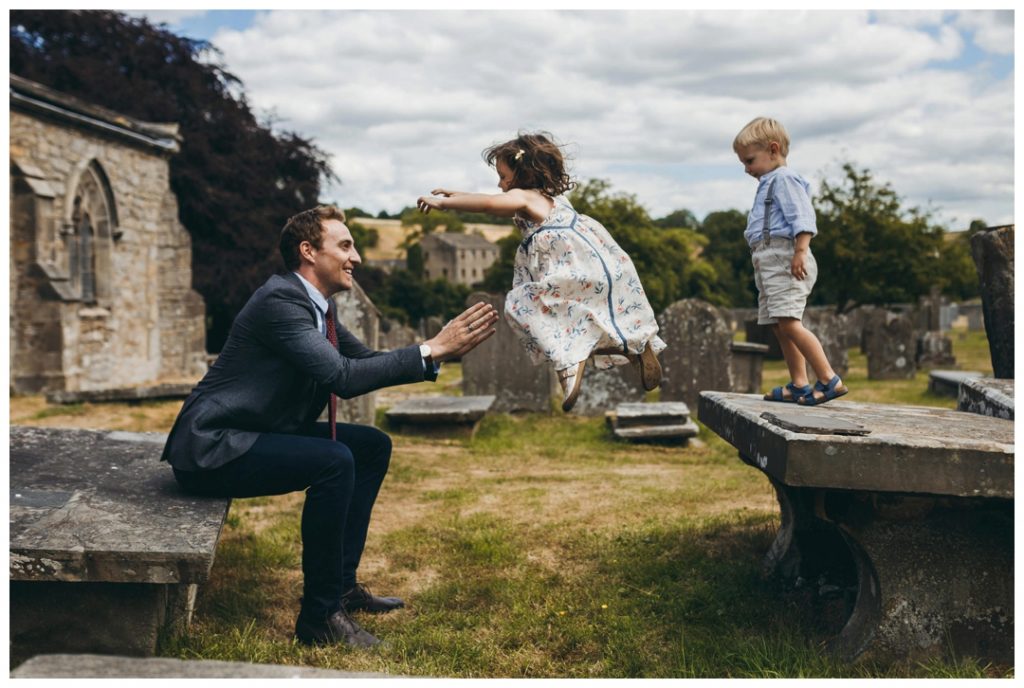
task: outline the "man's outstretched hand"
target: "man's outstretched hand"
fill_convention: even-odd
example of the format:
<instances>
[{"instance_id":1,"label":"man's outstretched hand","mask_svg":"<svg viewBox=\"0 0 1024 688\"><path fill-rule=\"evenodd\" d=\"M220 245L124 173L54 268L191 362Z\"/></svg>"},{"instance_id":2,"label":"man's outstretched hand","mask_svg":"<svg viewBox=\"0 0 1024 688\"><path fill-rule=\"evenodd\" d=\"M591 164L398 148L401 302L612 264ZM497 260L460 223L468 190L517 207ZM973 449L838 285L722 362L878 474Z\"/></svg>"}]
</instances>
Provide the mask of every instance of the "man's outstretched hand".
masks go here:
<instances>
[{"instance_id":1,"label":"man's outstretched hand","mask_svg":"<svg viewBox=\"0 0 1024 688\"><path fill-rule=\"evenodd\" d=\"M435 337L425 342L431 348L431 357L436 363L460 357L494 334L494 326L498 318L498 313L494 307L480 301L466 310L458 316L447 323Z\"/></svg>"}]
</instances>

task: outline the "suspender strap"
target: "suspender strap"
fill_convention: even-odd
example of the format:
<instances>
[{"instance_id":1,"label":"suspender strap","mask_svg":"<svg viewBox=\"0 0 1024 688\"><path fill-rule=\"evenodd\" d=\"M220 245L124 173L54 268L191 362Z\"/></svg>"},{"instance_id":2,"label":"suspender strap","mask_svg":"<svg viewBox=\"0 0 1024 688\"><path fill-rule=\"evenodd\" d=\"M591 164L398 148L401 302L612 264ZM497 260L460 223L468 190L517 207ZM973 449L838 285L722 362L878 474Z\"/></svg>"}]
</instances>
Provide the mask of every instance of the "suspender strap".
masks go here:
<instances>
[{"instance_id":1,"label":"suspender strap","mask_svg":"<svg viewBox=\"0 0 1024 688\"><path fill-rule=\"evenodd\" d=\"M773 200L773 192L776 179L773 179L769 185L764 203L765 205L763 223L763 233L762 237L765 246L770 246L770 233L769 229L770 225L770 213Z\"/></svg>"}]
</instances>

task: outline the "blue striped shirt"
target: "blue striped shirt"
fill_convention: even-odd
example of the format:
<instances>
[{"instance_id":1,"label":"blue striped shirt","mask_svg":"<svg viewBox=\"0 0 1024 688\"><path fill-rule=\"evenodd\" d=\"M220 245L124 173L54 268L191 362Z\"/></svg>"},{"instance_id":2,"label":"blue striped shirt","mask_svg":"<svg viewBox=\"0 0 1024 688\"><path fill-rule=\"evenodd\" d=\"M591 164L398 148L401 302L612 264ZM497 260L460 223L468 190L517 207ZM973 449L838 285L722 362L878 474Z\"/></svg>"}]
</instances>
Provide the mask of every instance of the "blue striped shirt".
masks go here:
<instances>
[{"instance_id":1,"label":"blue striped shirt","mask_svg":"<svg viewBox=\"0 0 1024 688\"><path fill-rule=\"evenodd\" d=\"M803 177L786 166L782 166L760 177L753 205L748 215L748 222L744 236L751 248L763 239L763 225L766 195L773 179L777 181L774 186L769 226L770 236L794 239L798 233L808 232L813 235L817 234L815 214L811 201L810 185Z\"/></svg>"}]
</instances>

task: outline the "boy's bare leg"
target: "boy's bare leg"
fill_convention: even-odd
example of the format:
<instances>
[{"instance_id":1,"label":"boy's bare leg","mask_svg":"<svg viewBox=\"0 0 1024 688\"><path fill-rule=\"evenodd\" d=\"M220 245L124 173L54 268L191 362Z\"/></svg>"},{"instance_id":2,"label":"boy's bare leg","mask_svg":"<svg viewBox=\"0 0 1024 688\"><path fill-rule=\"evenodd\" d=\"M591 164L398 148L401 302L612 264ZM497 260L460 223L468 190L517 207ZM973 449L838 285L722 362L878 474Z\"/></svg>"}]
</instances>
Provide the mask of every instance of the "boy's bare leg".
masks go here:
<instances>
[{"instance_id":1,"label":"boy's bare leg","mask_svg":"<svg viewBox=\"0 0 1024 688\"><path fill-rule=\"evenodd\" d=\"M797 381L794 363L786 349L786 342L795 349L799 355L801 369L800 376L806 378L805 366L809 363L818 379L824 383L828 383L836 374L828 361L822 346L816 336L804 327L799 319L793 318L780 318L775 328L792 377L795 385Z\"/></svg>"},{"instance_id":2,"label":"boy's bare leg","mask_svg":"<svg viewBox=\"0 0 1024 688\"><path fill-rule=\"evenodd\" d=\"M779 342L790 376L791 380L795 386L800 387L806 386L808 382L806 370L806 361L804 356L796 345L789 337L784 329L780 327L781 321L780 323L772 325L773 330Z\"/></svg>"}]
</instances>

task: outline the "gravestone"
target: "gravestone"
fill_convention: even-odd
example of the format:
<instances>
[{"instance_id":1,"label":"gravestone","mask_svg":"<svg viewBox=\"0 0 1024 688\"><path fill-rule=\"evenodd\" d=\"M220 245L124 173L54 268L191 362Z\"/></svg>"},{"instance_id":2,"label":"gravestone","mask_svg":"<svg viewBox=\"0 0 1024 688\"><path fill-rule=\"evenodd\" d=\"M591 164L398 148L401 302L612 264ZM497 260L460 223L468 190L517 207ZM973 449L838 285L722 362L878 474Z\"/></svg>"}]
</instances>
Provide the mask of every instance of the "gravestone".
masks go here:
<instances>
[{"instance_id":1,"label":"gravestone","mask_svg":"<svg viewBox=\"0 0 1024 688\"><path fill-rule=\"evenodd\" d=\"M421 325L424 340L431 339L435 337L443 328L445 324L445 320L439 316L429 316L424 318ZM472 302L467 301L467 305ZM498 312L502 312L500 308Z\"/></svg>"},{"instance_id":2,"label":"gravestone","mask_svg":"<svg viewBox=\"0 0 1024 688\"><path fill-rule=\"evenodd\" d=\"M596 369L592 359L588 360L578 398L570 413L574 415L587 416L599 416L623 402L641 402L646 394L641 382L639 370L635 364L618 365L607 369ZM666 353L676 345L670 343L668 348L658 356L663 366L662 391L666 387L664 365ZM561 399L560 388L557 399ZM664 332L660 336L665 339Z\"/></svg>"},{"instance_id":3,"label":"gravestone","mask_svg":"<svg viewBox=\"0 0 1024 688\"><path fill-rule=\"evenodd\" d=\"M831 366L841 378L845 378L849 368L849 362L845 334L845 325L842 320L830 306L822 308L806 308L802 320L803 326L817 337ZM807 369L809 381L818 378L808 363Z\"/></svg>"},{"instance_id":4,"label":"gravestone","mask_svg":"<svg viewBox=\"0 0 1024 688\"><path fill-rule=\"evenodd\" d=\"M380 322L380 328L378 347L382 350L392 350L399 349L414 344L419 344L425 341L416 330L400 323L398 321L382 318Z\"/></svg>"},{"instance_id":5,"label":"gravestone","mask_svg":"<svg viewBox=\"0 0 1024 688\"><path fill-rule=\"evenodd\" d=\"M1014 225L989 228L975 234L970 239L972 255L978 272L986 332L989 343L994 378L1014 378Z\"/></svg>"},{"instance_id":6,"label":"gravestone","mask_svg":"<svg viewBox=\"0 0 1024 688\"><path fill-rule=\"evenodd\" d=\"M696 408L700 392L706 390L730 391L733 383L730 378L732 333L725 318L716 307L699 299L684 299L671 304L658 318L661 336L669 345L660 358L663 370L660 401L682 401L692 408Z\"/></svg>"},{"instance_id":7,"label":"gravestone","mask_svg":"<svg viewBox=\"0 0 1024 688\"><path fill-rule=\"evenodd\" d=\"M550 413L552 409L552 396L558 394L558 384L552 366L544 364L535 365L528 355L519 337L501 316L495 326L497 332L489 339L462 357L462 391L465 396L494 395L495 400L492 410L499 412L531 412ZM504 313L504 295L475 292L466 299L467 306L481 301L490 304L500 313ZM589 379L585 376L583 383L585 391Z\"/></svg>"},{"instance_id":8,"label":"gravestone","mask_svg":"<svg viewBox=\"0 0 1024 688\"><path fill-rule=\"evenodd\" d=\"M763 360L768 351L767 345L745 342L732 341L730 345L731 353L731 369L732 391L743 393L755 393L761 390L762 382Z\"/></svg>"},{"instance_id":9,"label":"gravestone","mask_svg":"<svg viewBox=\"0 0 1024 688\"><path fill-rule=\"evenodd\" d=\"M380 349L379 332L380 313L358 283L353 283L352 289L340 292L333 296L339 323L347 329L371 349ZM337 398L337 422L371 425L375 424L376 400L376 391L350 399ZM327 420L327 408L320 419Z\"/></svg>"},{"instance_id":10,"label":"gravestone","mask_svg":"<svg viewBox=\"0 0 1024 688\"><path fill-rule=\"evenodd\" d=\"M387 410L386 415L389 423L399 431L436 436L467 435L471 437L475 432L480 421L491 408L495 400L493 394L484 396L423 396L407 399L399 402Z\"/></svg>"},{"instance_id":11,"label":"gravestone","mask_svg":"<svg viewBox=\"0 0 1024 688\"><path fill-rule=\"evenodd\" d=\"M754 317L744 321L744 328L746 341L752 343L760 344L768 346L768 350L765 356L766 359L773 360L779 360L783 359L781 347L770 325L758 325L756 314Z\"/></svg>"},{"instance_id":12,"label":"gravestone","mask_svg":"<svg viewBox=\"0 0 1024 688\"><path fill-rule=\"evenodd\" d=\"M966 318L968 331L980 331L984 330L984 321L982 305L979 301L970 303L962 303L958 305L958 312L960 316Z\"/></svg>"},{"instance_id":13,"label":"gravestone","mask_svg":"<svg viewBox=\"0 0 1024 688\"><path fill-rule=\"evenodd\" d=\"M865 331L868 378L873 380L888 379L912 379L916 373L916 356L917 338L911 317L884 312L884 318L872 316Z\"/></svg>"},{"instance_id":14,"label":"gravestone","mask_svg":"<svg viewBox=\"0 0 1024 688\"><path fill-rule=\"evenodd\" d=\"M918 337L916 356L916 362L919 367L955 367L956 360L952 352L952 340L940 331L928 331L923 333Z\"/></svg>"},{"instance_id":15,"label":"gravestone","mask_svg":"<svg viewBox=\"0 0 1024 688\"><path fill-rule=\"evenodd\" d=\"M637 442L650 441L671 441L681 443L684 447L690 438L695 437L699 431L697 425L690 419L688 406L681 402L661 402L659 403L625 403L606 413L606 422L615 437Z\"/></svg>"},{"instance_id":16,"label":"gravestone","mask_svg":"<svg viewBox=\"0 0 1024 688\"><path fill-rule=\"evenodd\" d=\"M933 370L929 372L929 378L928 391L934 394L957 398L960 393L961 384L972 379L980 378L982 374L976 371L942 370Z\"/></svg>"}]
</instances>

